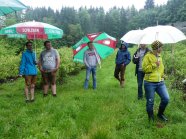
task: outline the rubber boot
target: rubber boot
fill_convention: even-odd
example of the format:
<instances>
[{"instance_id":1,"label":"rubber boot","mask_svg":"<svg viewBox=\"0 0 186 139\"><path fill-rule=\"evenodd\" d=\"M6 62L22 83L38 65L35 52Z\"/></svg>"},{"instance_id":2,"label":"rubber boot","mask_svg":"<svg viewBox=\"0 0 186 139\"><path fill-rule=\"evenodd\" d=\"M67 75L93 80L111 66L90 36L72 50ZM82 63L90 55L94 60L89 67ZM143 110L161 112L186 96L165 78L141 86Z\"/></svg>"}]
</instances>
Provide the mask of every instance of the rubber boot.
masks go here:
<instances>
[{"instance_id":1,"label":"rubber boot","mask_svg":"<svg viewBox=\"0 0 186 139\"><path fill-rule=\"evenodd\" d=\"M165 122L168 121L168 120L164 114L163 114L165 110L165 108L159 107L159 108L157 116L160 120Z\"/></svg>"},{"instance_id":2,"label":"rubber boot","mask_svg":"<svg viewBox=\"0 0 186 139\"><path fill-rule=\"evenodd\" d=\"M148 119L150 123L151 121L154 122L154 115L153 111L147 112L148 114Z\"/></svg>"}]
</instances>

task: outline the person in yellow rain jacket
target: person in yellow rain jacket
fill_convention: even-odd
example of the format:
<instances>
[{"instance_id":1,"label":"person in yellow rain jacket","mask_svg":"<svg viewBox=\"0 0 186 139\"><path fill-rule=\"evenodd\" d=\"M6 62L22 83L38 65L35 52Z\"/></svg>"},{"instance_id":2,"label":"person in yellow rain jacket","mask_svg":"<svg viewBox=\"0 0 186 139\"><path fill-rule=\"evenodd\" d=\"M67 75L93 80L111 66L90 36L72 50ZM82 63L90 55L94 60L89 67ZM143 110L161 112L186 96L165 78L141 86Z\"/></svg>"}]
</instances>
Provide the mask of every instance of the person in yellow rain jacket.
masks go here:
<instances>
[{"instance_id":1,"label":"person in yellow rain jacket","mask_svg":"<svg viewBox=\"0 0 186 139\"><path fill-rule=\"evenodd\" d=\"M164 67L161 55L160 52L161 54L163 44L159 41L155 40L151 45L152 49L152 51L148 52L145 56L142 63L142 68L145 73L144 81L144 85L146 97L146 110L148 115L149 121L154 121L154 117L153 108L154 102L155 92L160 96L161 100L159 107L158 113L157 115L159 119L163 121L167 121L168 120L164 114L165 109L169 101L169 95L165 84L164 83Z\"/></svg>"}]
</instances>

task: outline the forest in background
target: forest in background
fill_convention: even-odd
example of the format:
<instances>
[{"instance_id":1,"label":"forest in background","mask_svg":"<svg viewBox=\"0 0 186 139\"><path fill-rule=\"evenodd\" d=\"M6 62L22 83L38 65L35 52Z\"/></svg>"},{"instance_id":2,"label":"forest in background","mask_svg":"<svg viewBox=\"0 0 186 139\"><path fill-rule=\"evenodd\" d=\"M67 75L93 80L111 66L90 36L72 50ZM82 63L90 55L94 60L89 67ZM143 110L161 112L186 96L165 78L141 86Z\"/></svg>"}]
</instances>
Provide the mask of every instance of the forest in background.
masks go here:
<instances>
[{"instance_id":1,"label":"forest in background","mask_svg":"<svg viewBox=\"0 0 186 139\"><path fill-rule=\"evenodd\" d=\"M3 19L1 21L1 25L2 27L14 24L19 22L30 21L34 20L43 22L51 24L63 29L65 35L60 39L56 40L52 40L52 43L55 48L59 48L67 46L70 47L72 46L87 33L101 32L105 32L119 40L127 31L141 28L142 29L149 26L153 26L157 24L157 20L159 25L172 25L179 22L186 22L186 0L168 0L167 5L158 6L154 5L154 0L146 0L146 3L143 9L138 10L133 6L126 9L122 8L113 7L108 11L104 11L103 7L95 8L90 8L82 7L76 10L72 7L62 7L60 11L55 11L50 8L29 8L27 11L15 14L8 15ZM0 56L1 64L0 62L1 72L0 70L1 75L0 82L3 82L17 75L20 57L25 48L25 44L26 40L22 39L14 39L6 38L6 36L0 36ZM185 78L186 72L184 64L183 64L186 59L185 54L185 42L181 42L173 46L175 51L174 58L172 58L171 47L165 48L165 58L166 74L172 75L171 80L173 88L183 88L181 81ZM59 75L62 79L59 79L60 81L66 76L71 73L78 73L83 66L72 62L72 50L69 48L59 49L59 50L63 60L60 71ZM43 42L44 41L38 40L33 42L38 46L37 54L42 50ZM173 64L171 59L175 59ZM9 58L9 62L5 61Z\"/></svg>"},{"instance_id":2,"label":"forest in background","mask_svg":"<svg viewBox=\"0 0 186 139\"><path fill-rule=\"evenodd\" d=\"M154 4L154 0L146 0L144 8L138 11L134 6L126 8L120 8L114 7L106 11L102 7L94 8L90 8L82 7L76 10L74 7L63 7L59 10L55 11L49 7L47 8L44 7L40 8L28 8L24 13L8 15L2 22L1 24L5 26L11 25L19 22L30 21L34 21L32 20L48 23L63 29L64 33L63 38L55 43L58 47L63 46L71 46L75 44L82 36L88 33L105 32L112 36L117 38L119 40L127 31L137 29L142 29L149 26L162 25L172 24L178 22L182 22L186 21L186 0L168 0L167 4L165 5L158 6Z\"/></svg>"}]
</instances>

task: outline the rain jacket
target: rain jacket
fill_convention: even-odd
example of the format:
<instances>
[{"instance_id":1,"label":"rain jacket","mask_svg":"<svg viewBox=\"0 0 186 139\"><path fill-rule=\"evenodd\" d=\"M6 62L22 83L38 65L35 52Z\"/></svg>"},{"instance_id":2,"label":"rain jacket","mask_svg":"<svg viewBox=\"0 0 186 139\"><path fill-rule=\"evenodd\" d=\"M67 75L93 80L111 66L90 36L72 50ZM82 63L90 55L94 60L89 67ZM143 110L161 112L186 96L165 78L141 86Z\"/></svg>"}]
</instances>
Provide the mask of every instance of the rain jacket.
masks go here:
<instances>
[{"instance_id":1,"label":"rain jacket","mask_svg":"<svg viewBox=\"0 0 186 139\"><path fill-rule=\"evenodd\" d=\"M141 49L140 47L138 50L137 48L137 50L134 54L132 60L135 65L136 63L135 74L136 76L138 71L139 65L139 58L135 58L138 52L139 53ZM146 54L146 53L150 51L147 47L145 50L145 52L144 57Z\"/></svg>"},{"instance_id":2,"label":"rain jacket","mask_svg":"<svg viewBox=\"0 0 186 139\"><path fill-rule=\"evenodd\" d=\"M128 51L128 47L124 46L127 48L124 50L119 49L116 56L116 64L118 65L125 64L123 65L128 65L130 63L131 59L130 52Z\"/></svg>"},{"instance_id":3,"label":"rain jacket","mask_svg":"<svg viewBox=\"0 0 186 139\"><path fill-rule=\"evenodd\" d=\"M148 52L144 57L142 64L142 68L145 73L144 81L145 79L145 81L154 82L159 82L164 80L164 66L163 64L161 55L157 55L159 56L157 58L152 52ZM156 64L157 61L161 61L160 62L159 68Z\"/></svg>"},{"instance_id":4,"label":"rain jacket","mask_svg":"<svg viewBox=\"0 0 186 139\"><path fill-rule=\"evenodd\" d=\"M25 50L27 51L23 52L20 65L19 72L20 75L37 75L37 71L35 57L35 53L29 50Z\"/></svg>"}]
</instances>

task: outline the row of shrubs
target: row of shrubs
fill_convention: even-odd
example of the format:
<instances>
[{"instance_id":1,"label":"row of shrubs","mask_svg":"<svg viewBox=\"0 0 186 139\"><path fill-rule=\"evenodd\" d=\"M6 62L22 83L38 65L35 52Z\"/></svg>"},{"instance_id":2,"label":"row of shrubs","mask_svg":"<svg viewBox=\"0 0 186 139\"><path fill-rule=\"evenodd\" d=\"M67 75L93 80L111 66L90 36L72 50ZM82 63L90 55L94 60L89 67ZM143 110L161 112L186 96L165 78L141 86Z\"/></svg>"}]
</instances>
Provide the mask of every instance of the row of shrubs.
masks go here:
<instances>
[{"instance_id":1,"label":"row of shrubs","mask_svg":"<svg viewBox=\"0 0 186 139\"><path fill-rule=\"evenodd\" d=\"M186 41L182 41L182 42L175 44L169 45L165 45L163 49L164 49L163 54L164 63L165 67L165 72L168 76L169 74L169 79L171 84L170 84L171 86L169 87L179 89L186 91L185 89L185 85L181 82L185 79L186 79L186 46Z\"/></svg>"},{"instance_id":2,"label":"row of shrubs","mask_svg":"<svg viewBox=\"0 0 186 139\"><path fill-rule=\"evenodd\" d=\"M15 79L19 73L19 68L21 57L21 53L17 55L11 50L15 48L8 48L8 49L2 46L0 46L0 54L1 52L0 59L0 69L1 67L0 74L0 81L1 83L6 82L6 81ZM82 64L76 63L73 62L73 53L71 48L66 47L62 47L58 49L61 59L61 64L58 73L57 78L57 82L62 84L69 75L80 73L78 72L84 67ZM41 80L41 76L39 71L38 73L38 82L39 84ZM39 54L42 50L40 47L37 51L37 56L38 58ZM39 87L41 86L39 85L38 85ZM13 52L10 52L11 51Z\"/></svg>"}]
</instances>

